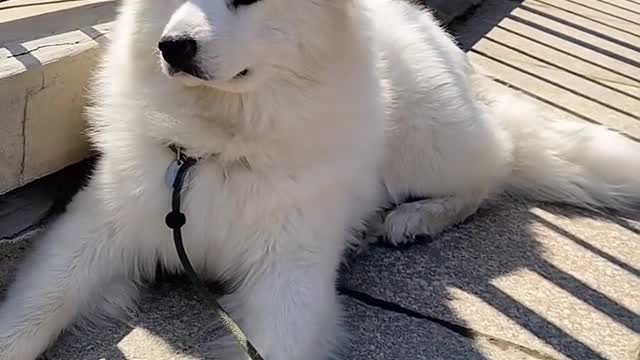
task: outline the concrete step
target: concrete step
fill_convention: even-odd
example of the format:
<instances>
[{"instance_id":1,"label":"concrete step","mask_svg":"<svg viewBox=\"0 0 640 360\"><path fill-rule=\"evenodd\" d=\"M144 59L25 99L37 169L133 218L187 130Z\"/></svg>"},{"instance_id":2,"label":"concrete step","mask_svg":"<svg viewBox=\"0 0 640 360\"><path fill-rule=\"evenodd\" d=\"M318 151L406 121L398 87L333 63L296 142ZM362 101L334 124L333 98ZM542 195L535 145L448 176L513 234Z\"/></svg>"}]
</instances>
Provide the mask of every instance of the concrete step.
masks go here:
<instances>
[{"instance_id":1,"label":"concrete step","mask_svg":"<svg viewBox=\"0 0 640 360\"><path fill-rule=\"evenodd\" d=\"M85 90L102 45L107 39L111 22L115 15L116 2L104 0L80 0L64 2L56 2L37 0L10 0L0 2L0 107L3 111L0 121L0 126L3 130L0 134L0 194L4 193L59 170L84 158L88 153L88 145L84 135L85 123L82 115L86 100Z\"/></svg>"}]
</instances>

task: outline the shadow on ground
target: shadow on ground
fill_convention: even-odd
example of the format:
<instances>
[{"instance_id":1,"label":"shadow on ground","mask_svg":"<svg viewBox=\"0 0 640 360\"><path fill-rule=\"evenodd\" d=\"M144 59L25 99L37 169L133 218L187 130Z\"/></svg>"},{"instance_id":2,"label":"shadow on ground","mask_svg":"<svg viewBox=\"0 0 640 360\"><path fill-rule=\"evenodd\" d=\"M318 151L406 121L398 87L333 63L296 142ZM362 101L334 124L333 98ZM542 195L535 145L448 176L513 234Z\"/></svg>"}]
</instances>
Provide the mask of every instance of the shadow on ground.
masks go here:
<instances>
[{"instance_id":1,"label":"shadow on ground","mask_svg":"<svg viewBox=\"0 0 640 360\"><path fill-rule=\"evenodd\" d=\"M530 211L532 204L503 198L488 204L470 219L433 241L397 249L373 247L366 252L353 257L341 275L342 299L345 304L345 324L353 339L345 347L341 359L365 360L408 359L484 360L495 359L560 359L527 340L531 335L567 359L580 360L610 359L525 304L495 284L497 279L522 271L534 273L628 329L640 333L639 317L631 310L546 260L542 245L531 227L533 223L542 224L599 257L620 267L637 277L640 272L636 267L594 247L591 241L577 237ZM183 277L164 277L144 292L139 310L125 323L115 325L88 336L70 334L59 341L50 353L50 360L65 359L72 353L74 359L170 359L148 353L148 344L161 343L171 351L162 354L187 355L197 359L208 359L204 350L211 339L215 339L220 332L214 316L197 298ZM499 328L502 324L490 324L486 327L468 324L453 305L459 292L474 297L516 325L511 328ZM541 207L551 213L571 218L595 217L600 221L620 223L635 233L640 233L639 219L627 219L550 205ZM512 353L514 357L492 356L492 353ZM523 338L519 337L519 332L530 334ZM550 298L550 302L563 300Z\"/></svg>"},{"instance_id":2,"label":"shadow on ground","mask_svg":"<svg viewBox=\"0 0 640 360\"><path fill-rule=\"evenodd\" d=\"M591 359L605 359L601 354L496 286L495 281L510 274L525 271L534 273L632 331L640 332L640 322L637 314L546 260L543 249L531 227L532 223L538 223L574 242L588 251L622 268L637 277L639 273L638 269L594 247L591 243L572 234L530 211L531 204L503 198L488 204L469 220L446 233L435 241L395 250L375 248L354 261L349 272L344 277L345 286L367 294L377 300L366 299L371 305L389 308L389 303L403 306L392 310L403 312L410 311L412 317L431 317L427 321L435 321L455 334L477 341L484 340L505 348L511 348L536 359L550 359L555 357L512 338L500 338L509 331L472 328L450 306L458 290L473 297L505 316L517 325L514 329L528 332L567 358L576 360ZM595 217L593 213L549 205L542 208L565 217ZM621 223L637 235L640 231L640 226L622 218L603 215L596 218L609 222ZM472 359L483 359L483 355L477 351Z\"/></svg>"}]
</instances>

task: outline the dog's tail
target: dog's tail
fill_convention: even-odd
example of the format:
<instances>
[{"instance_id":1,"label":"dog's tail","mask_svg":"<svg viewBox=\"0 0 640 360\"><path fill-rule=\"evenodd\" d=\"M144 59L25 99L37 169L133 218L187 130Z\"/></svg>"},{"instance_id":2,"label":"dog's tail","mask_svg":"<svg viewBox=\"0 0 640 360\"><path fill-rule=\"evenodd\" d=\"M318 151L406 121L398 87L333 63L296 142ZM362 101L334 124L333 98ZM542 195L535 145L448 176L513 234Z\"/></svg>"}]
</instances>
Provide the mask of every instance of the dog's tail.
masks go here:
<instances>
[{"instance_id":1,"label":"dog's tail","mask_svg":"<svg viewBox=\"0 0 640 360\"><path fill-rule=\"evenodd\" d=\"M592 208L607 208L623 210L630 210L640 203L640 143L602 126L586 122L555 121L544 117L538 107L522 95L509 92L504 96L497 97L492 103L493 113L512 136L513 160L512 172L507 180L507 191L515 192L537 200L569 203L578 206Z\"/></svg>"}]
</instances>

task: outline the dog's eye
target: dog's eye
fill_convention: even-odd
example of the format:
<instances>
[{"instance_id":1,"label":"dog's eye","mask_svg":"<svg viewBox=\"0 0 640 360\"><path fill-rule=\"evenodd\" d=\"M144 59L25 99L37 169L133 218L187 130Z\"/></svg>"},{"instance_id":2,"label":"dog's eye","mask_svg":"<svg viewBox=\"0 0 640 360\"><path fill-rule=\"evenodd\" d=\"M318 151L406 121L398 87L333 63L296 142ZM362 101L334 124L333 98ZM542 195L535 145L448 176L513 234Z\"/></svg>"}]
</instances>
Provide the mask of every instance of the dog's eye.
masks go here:
<instances>
[{"instance_id":1,"label":"dog's eye","mask_svg":"<svg viewBox=\"0 0 640 360\"><path fill-rule=\"evenodd\" d=\"M257 2L261 0L233 0L232 2L232 6L235 8L237 8L241 6L247 6Z\"/></svg>"}]
</instances>

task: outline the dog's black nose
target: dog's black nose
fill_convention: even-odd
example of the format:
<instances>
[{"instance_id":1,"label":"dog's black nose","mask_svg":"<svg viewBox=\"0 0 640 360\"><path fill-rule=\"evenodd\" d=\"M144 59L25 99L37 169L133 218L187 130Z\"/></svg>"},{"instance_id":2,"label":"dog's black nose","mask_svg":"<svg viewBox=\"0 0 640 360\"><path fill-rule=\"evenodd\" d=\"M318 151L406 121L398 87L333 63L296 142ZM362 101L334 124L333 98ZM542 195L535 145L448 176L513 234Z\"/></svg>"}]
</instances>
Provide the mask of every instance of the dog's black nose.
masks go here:
<instances>
[{"instance_id":1,"label":"dog's black nose","mask_svg":"<svg viewBox=\"0 0 640 360\"><path fill-rule=\"evenodd\" d=\"M184 71L193 67L193 62L198 50L197 43L194 39L186 37L181 37L177 38L174 37L170 38L164 38L159 42L158 47L160 50L165 61L175 69Z\"/></svg>"}]
</instances>

